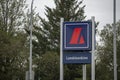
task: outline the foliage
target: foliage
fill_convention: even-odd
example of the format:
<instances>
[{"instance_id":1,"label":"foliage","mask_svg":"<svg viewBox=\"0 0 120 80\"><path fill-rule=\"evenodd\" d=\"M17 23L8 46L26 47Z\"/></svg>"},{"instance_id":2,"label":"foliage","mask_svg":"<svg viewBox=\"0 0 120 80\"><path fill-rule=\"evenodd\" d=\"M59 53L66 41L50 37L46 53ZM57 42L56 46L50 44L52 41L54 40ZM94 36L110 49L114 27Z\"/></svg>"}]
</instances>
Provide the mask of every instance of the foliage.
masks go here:
<instances>
[{"instance_id":1,"label":"foliage","mask_svg":"<svg viewBox=\"0 0 120 80\"><path fill-rule=\"evenodd\" d=\"M37 69L36 67L35 71L37 75L35 76L36 80L40 79L45 80L58 80L59 78L59 55L58 57L57 53L53 52L46 52L48 53L41 55L43 56L39 56L36 58L34 63L36 63L37 67L36 65Z\"/></svg>"},{"instance_id":2,"label":"foliage","mask_svg":"<svg viewBox=\"0 0 120 80\"><path fill-rule=\"evenodd\" d=\"M97 48L97 53L98 57L96 69L97 71L95 72L97 72L96 76L97 76L96 80L113 80L113 28L112 30L113 25L108 24L105 26L104 27L103 31L102 29L100 33L101 39L100 44ZM120 45L120 20L118 23L117 21L116 27L117 27L116 31L117 37L117 53L119 53L120 51L119 47ZM120 74L119 69L120 63L120 59L119 61L120 54L117 54L118 71L118 75ZM118 80L120 79L119 75L118 77Z\"/></svg>"},{"instance_id":3,"label":"foliage","mask_svg":"<svg viewBox=\"0 0 120 80\"><path fill-rule=\"evenodd\" d=\"M0 29L3 31L5 31L12 35L16 30L17 29L18 29L23 25L22 22L24 18L24 11L22 10L26 9L26 7L24 3L25 3L25 0L14 0L16 1L10 0L1 0L0 3Z\"/></svg>"},{"instance_id":4,"label":"foliage","mask_svg":"<svg viewBox=\"0 0 120 80\"><path fill-rule=\"evenodd\" d=\"M27 54L28 50L26 42L26 37L27 37L24 33L23 29L22 30L19 28L23 28L24 15L24 9L26 8L25 4L25 0L0 0L0 80L15 80L17 79L24 80L25 76L26 67L27 59L28 55Z\"/></svg>"},{"instance_id":5,"label":"foliage","mask_svg":"<svg viewBox=\"0 0 120 80\"><path fill-rule=\"evenodd\" d=\"M22 76L25 76L26 66L26 62L27 54L26 56L27 50L27 48L25 48L25 40L26 38L24 34L17 34L17 36L11 36L5 32L4 31L0 31L0 36L3 38L0 38L0 46L1 44L0 49L0 73L1 77L0 75L0 80L9 80L7 79L11 80L18 79L18 78L22 80L24 80L24 77Z\"/></svg>"}]
</instances>

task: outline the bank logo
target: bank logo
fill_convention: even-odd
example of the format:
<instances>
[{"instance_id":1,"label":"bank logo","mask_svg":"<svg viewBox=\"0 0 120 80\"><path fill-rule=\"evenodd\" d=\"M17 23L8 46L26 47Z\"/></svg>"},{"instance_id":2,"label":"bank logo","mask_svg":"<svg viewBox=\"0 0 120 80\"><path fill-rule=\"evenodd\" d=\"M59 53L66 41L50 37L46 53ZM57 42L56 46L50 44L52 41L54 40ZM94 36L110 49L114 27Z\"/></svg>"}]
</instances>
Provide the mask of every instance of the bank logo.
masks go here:
<instances>
[{"instance_id":1,"label":"bank logo","mask_svg":"<svg viewBox=\"0 0 120 80\"><path fill-rule=\"evenodd\" d=\"M83 35L81 34L82 28L74 28L71 39L69 44L84 44L85 42Z\"/></svg>"},{"instance_id":2,"label":"bank logo","mask_svg":"<svg viewBox=\"0 0 120 80\"><path fill-rule=\"evenodd\" d=\"M63 31L63 49L66 50L90 50L91 48L91 33L92 35L91 26L89 24L89 23L74 22L64 22Z\"/></svg>"}]
</instances>

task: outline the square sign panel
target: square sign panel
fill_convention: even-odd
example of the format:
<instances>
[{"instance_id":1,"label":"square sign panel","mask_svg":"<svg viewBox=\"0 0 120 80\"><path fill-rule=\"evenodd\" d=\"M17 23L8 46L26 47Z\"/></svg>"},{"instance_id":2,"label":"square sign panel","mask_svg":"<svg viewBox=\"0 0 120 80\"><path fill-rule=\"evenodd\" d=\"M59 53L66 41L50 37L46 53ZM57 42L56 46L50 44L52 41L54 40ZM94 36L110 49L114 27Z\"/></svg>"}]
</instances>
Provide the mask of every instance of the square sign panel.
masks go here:
<instances>
[{"instance_id":1,"label":"square sign panel","mask_svg":"<svg viewBox=\"0 0 120 80\"><path fill-rule=\"evenodd\" d=\"M92 48L92 22L90 21L86 21L82 22L64 22L63 25L63 50L91 50Z\"/></svg>"}]
</instances>

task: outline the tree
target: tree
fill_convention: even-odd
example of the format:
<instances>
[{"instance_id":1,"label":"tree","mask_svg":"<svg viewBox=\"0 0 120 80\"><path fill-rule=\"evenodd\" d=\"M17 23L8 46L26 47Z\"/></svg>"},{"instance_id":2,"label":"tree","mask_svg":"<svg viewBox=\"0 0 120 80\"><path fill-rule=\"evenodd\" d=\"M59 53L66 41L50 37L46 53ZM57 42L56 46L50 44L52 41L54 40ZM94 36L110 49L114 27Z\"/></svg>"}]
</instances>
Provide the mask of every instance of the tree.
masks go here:
<instances>
[{"instance_id":1,"label":"tree","mask_svg":"<svg viewBox=\"0 0 120 80\"><path fill-rule=\"evenodd\" d=\"M5 31L9 33L9 34L13 34L16 30L17 29L18 29L23 25L22 22L24 18L24 9L26 9L26 8L25 4L24 4L26 0L18 0L14 1L10 0L1 0L0 3L0 29L3 31Z\"/></svg>"},{"instance_id":2,"label":"tree","mask_svg":"<svg viewBox=\"0 0 120 80\"><path fill-rule=\"evenodd\" d=\"M59 70L58 72L59 68L59 55L58 57L57 53L53 52L46 52L48 53L44 54L43 55L39 57L40 56L36 57L36 59L34 61L35 65L36 64L38 65L35 67L39 67L35 69L35 72L37 73L34 73L38 75L35 76L35 80L40 80L38 79L45 80L58 80L59 78Z\"/></svg>"},{"instance_id":3,"label":"tree","mask_svg":"<svg viewBox=\"0 0 120 80\"><path fill-rule=\"evenodd\" d=\"M48 51L52 53L53 52L57 53L59 56L60 36L60 19L62 16L65 20L66 21L81 21L85 19L84 12L84 7L86 6L82 6L82 1L74 0L54 0L55 6L54 8L49 8L47 5L45 8L46 11L45 14L47 18L47 20L46 20L43 18L39 16L41 22L41 26L35 25L34 24L34 29L33 34L36 38L36 40L33 40L33 51L35 54L35 56L40 56L47 53ZM77 70L81 68L80 66L76 65L76 66L71 65L67 65L65 66L66 71L69 71L65 73L65 79L68 80L68 75L69 77L69 80L73 80L76 76L76 74L78 78L78 74L80 77L81 75L75 71L72 70ZM59 80L54 78L51 80ZM74 76L69 76L71 75L73 75L74 73ZM57 71L59 72L59 68ZM50 67L53 65L48 66ZM38 68L41 66L36 67ZM54 75L57 73L52 74ZM41 73L43 73L42 71ZM42 75L41 76L42 78Z\"/></svg>"},{"instance_id":4,"label":"tree","mask_svg":"<svg viewBox=\"0 0 120 80\"><path fill-rule=\"evenodd\" d=\"M19 29L19 28L23 28L24 14L24 9L26 8L25 4L25 0L0 0L0 80L15 80L17 79L24 80L25 76L26 66L26 61L28 49L26 44L26 36L23 30Z\"/></svg>"},{"instance_id":5,"label":"tree","mask_svg":"<svg viewBox=\"0 0 120 80\"><path fill-rule=\"evenodd\" d=\"M100 44L97 48L97 52L98 58L96 68L97 72L96 70L97 74L96 72L96 77L97 75L96 80L113 80L113 33L112 29L113 31L112 26L114 25L107 24L106 27L105 25L103 30L101 30L100 35L101 39L100 40ZM119 23L118 21L116 25L117 27L116 31L117 35L117 54L118 52L117 56L118 70L118 75L120 74L119 69L120 71L120 59L119 61L120 53L119 55L120 49L119 50L120 44L120 20ZM118 77L118 80L120 79L119 75Z\"/></svg>"},{"instance_id":6,"label":"tree","mask_svg":"<svg viewBox=\"0 0 120 80\"><path fill-rule=\"evenodd\" d=\"M25 48L26 41L25 43L26 39L26 36L23 34L17 34L17 36L11 36L6 33L7 32L1 31L0 32L0 36L3 38L0 38L0 46L1 44L0 49L0 73L1 77L0 75L0 80L9 80L7 79L11 80L18 79L18 78L22 80L24 79L26 68L26 61L27 55L26 53L28 52L26 46Z\"/></svg>"}]
</instances>

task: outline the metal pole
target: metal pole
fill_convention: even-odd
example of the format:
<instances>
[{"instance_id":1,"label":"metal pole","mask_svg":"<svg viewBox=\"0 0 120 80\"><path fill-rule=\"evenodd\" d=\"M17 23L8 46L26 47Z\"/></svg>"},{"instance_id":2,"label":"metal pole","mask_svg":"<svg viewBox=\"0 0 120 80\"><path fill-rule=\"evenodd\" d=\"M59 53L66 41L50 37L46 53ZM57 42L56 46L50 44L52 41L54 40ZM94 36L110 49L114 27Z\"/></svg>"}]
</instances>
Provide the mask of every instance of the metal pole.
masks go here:
<instances>
[{"instance_id":1,"label":"metal pole","mask_svg":"<svg viewBox=\"0 0 120 80\"><path fill-rule=\"evenodd\" d=\"M33 14L33 10L32 12L33 5L33 1L35 0L32 0L31 5L31 10L30 23L30 52L29 65L30 78L30 80L34 79L32 77L32 33L33 21L32 22Z\"/></svg>"},{"instance_id":2,"label":"metal pole","mask_svg":"<svg viewBox=\"0 0 120 80\"><path fill-rule=\"evenodd\" d=\"M86 64L83 64L83 80L86 80Z\"/></svg>"},{"instance_id":3,"label":"metal pole","mask_svg":"<svg viewBox=\"0 0 120 80\"><path fill-rule=\"evenodd\" d=\"M114 80L117 80L117 59L116 46L116 0L114 0L113 3L113 51L114 55L113 53L114 57L113 55L114 62L113 60L114 64Z\"/></svg>"},{"instance_id":4,"label":"metal pole","mask_svg":"<svg viewBox=\"0 0 120 80\"><path fill-rule=\"evenodd\" d=\"M92 75L91 80L95 80L95 55L94 57L95 51L95 17L92 17L92 71L91 75L92 73L91 77Z\"/></svg>"},{"instance_id":5,"label":"metal pole","mask_svg":"<svg viewBox=\"0 0 120 80\"><path fill-rule=\"evenodd\" d=\"M63 27L62 29L63 26L64 18L61 18L60 21L60 80L63 80L63 48L62 50L63 44L63 40L62 36L63 32Z\"/></svg>"}]
</instances>

